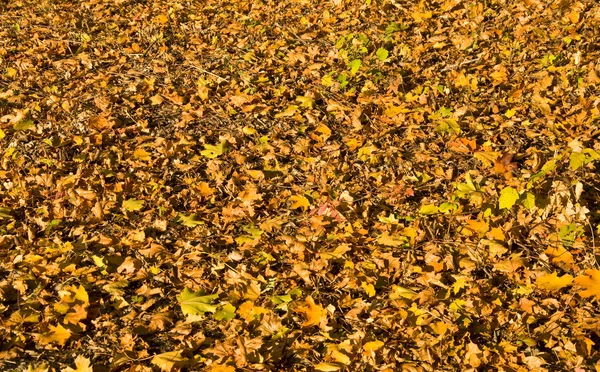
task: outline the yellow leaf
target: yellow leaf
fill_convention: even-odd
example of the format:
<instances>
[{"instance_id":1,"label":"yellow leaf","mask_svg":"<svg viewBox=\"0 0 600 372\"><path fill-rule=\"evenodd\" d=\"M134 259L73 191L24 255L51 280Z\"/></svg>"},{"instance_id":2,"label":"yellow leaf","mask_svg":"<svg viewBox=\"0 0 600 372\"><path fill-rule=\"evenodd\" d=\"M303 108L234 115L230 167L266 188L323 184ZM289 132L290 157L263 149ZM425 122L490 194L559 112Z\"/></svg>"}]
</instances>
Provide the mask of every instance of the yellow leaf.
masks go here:
<instances>
[{"instance_id":1,"label":"yellow leaf","mask_svg":"<svg viewBox=\"0 0 600 372\"><path fill-rule=\"evenodd\" d=\"M133 157L139 160L146 161L150 161L151 159L150 153L149 153L145 150L143 148L139 148L135 150L133 154Z\"/></svg>"},{"instance_id":2,"label":"yellow leaf","mask_svg":"<svg viewBox=\"0 0 600 372\"><path fill-rule=\"evenodd\" d=\"M50 331L40 336L39 339L40 343L45 344L56 343L62 346L64 346L71 335L71 332L63 327L64 326L60 325L55 326L49 325Z\"/></svg>"},{"instance_id":3,"label":"yellow leaf","mask_svg":"<svg viewBox=\"0 0 600 372\"><path fill-rule=\"evenodd\" d=\"M405 236L391 235L390 236L388 232L384 232L377 240L377 243L382 245L394 247L402 246L406 245L408 240Z\"/></svg>"},{"instance_id":4,"label":"yellow leaf","mask_svg":"<svg viewBox=\"0 0 600 372\"><path fill-rule=\"evenodd\" d=\"M578 285L585 288L585 290L578 293L585 298L595 296L600 300L600 270L594 269L589 269L585 271L585 275L580 275L575 278L574 282Z\"/></svg>"},{"instance_id":5,"label":"yellow leaf","mask_svg":"<svg viewBox=\"0 0 600 372\"><path fill-rule=\"evenodd\" d=\"M321 362L314 367L315 370L319 371L328 372L337 371L341 368L337 365L332 363L322 362Z\"/></svg>"},{"instance_id":6,"label":"yellow leaf","mask_svg":"<svg viewBox=\"0 0 600 372\"><path fill-rule=\"evenodd\" d=\"M297 98L296 96L296 101L300 102L300 106L304 108L312 109L314 104L314 100L310 97L304 96L298 96Z\"/></svg>"},{"instance_id":7,"label":"yellow leaf","mask_svg":"<svg viewBox=\"0 0 600 372\"><path fill-rule=\"evenodd\" d=\"M363 350L367 353L373 353L378 350L385 345L384 344L382 341L370 341L372 342L368 342L363 345Z\"/></svg>"},{"instance_id":8,"label":"yellow leaf","mask_svg":"<svg viewBox=\"0 0 600 372\"><path fill-rule=\"evenodd\" d=\"M151 361L151 363L159 367L163 371L170 371L174 368L179 368L186 364L188 359L181 356L181 351L172 351L164 353L155 355Z\"/></svg>"},{"instance_id":9,"label":"yellow leaf","mask_svg":"<svg viewBox=\"0 0 600 372\"><path fill-rule=\"evenodd\" d=\"M401 298L412 299L417 296L417 293L409 289L396 285L392 285L392 290L389 295L390 299L395 300Z\"/></svg>"},{"instance_id":10,"label":"yellow leaf","mask_svg":"<svg viewBox=\"0 0 600 372\"><path fill-rule=\"evenodd\" d=\"M321 84L325 86L325 87L329 87L333 86L333 79L331 75L324 75L321 80Z\"/></svg>"},{"instance_id":11,"label":"yellow leaf","mask_svg":"<svg viewBox=\"0 0 600 372\"><path fill-rule=\"evenodd\" d=\"M17 70L9 67L9 68L6 69L6 75L8 78L12 78L17 75Z\"/></svg>"},{"instance_id":12,"label":"yellow leaf","mask_svg":"<svg viewBox=\"0 0 600 372\"><path fill-rule=\"evenodd\" d=\"M351 363L351 359L345 354L335 349L331 351L330 355L336 362L341 363L347 365Z\"/></svg>"},{"instance_id":13,"label":"yellow leaf","mask_svg":"<svg viewBox=\"0 0 600 372\"><path fill-rule=\"evenodd\" d=\"M125 210L130 212L137 211L141 210L143 207L146 201L142 200L133 199L123 200L122 206Z\"/></svg>"},{"instance_id":14,"label":"yellow leaf","mask_svg":"<svg viewBox=\"0 0 600 372\"><path fill-rule=\"evenodd\" d=\"M296 309L296 311L305 314L306 320L302 325L302 327L306 327L315 326L320 324L322 320L326 319L326 311L322 306L315 304L314 300L310 295L305 299L307 306L301 306Z\"/></svg>"},{"instance_id":15,"label":"yellow leaf","mask_svg":"<svg viewBox=\"0 0 600 372\"><path fill-rule=\"evenodd\" d=\"M298 109L298 106L296 105L290 105L286 110L275 115L275 118L289 117L294 115Z\"/></svg>"},{"instance_id":16,"label":"yellow leaf","mask_svg":"<svg viewBox=\"0 0 600 372\"><path fill-rule=\"evenodd\" d=\"M292 209L296 209L301 208L305 211L309 206L310 208L310 203L308 199L304 196L302 195L294 195L289 198L289 200L293 203L291 207Z\"/></svg>"},{"instance_id":17,"label":"yellow leaf","mask_svg":"<svg viewBox=\"0 0 600 372\"><path fill-rule=\"evenodd\" d=\"M496 160L500 157L501 153L499 152L488 151L484 152L476 152L474 153L474 157L479 160L483 163L485 167L492 167Z\"/></svg>"},{"instance_id":18,"label":"yellow leaf","mask_svg":"<svg viewBox=\"0 0 600 372\"><path fill-rule=\"evenodd\" d=\"M542 275L544 276L537 277L536 282L539 288L554 291L552 290L557 290L569 285L573 282L573 277L570 275L564 275L561 277L558 276L556 272L549 274Z\"/></svg>"},{"instance_id":19,"label":"yellow leaf","mask_svg":"<svg viewBox=\"0 0 600 372\"><path fill-rule=\"evenodd\" d=\"M331 131L326 125L322 124L320 124L316 129L315 131L321 133L321 139L324 140L325 140L331 136Z\"/></svg>"},{"instance_id":20,"label":"yellow leaf","mask_svg":"<svg viewBox=\"0 0 600 372\"><path fill-rule=\"evenodd\" d=\"M163 103L164 101L161 95L159 94L153 95L155 96L150 97L150 100L152 105L159 105Z\"/></svg>"},{"instance_id":21,"label":"yellow leaf","mask_svg":"<svg viewBox=\"0 0 600 372\"><path fill-rule=\"evenodd\" d=\"M442 321L438 321L438 322L430 324L431 329L437 334L441 336L441 335L445 334L448 328L448 325Z\"/></svg>"},{"instance_id":22,"label":"yellow leaf","mask_svg":"<svg viewBox=\"0 0 600 372\"><path fill-rule=\"evenodd\" d=\"M557 263L563 262L561 263L569 264L573 263L573 258L572 254L561 245L554 247L549 247L543 252L552 257L552 262Z\"/></svg>"},{"instance_id":23,"label":"yellow leaf","mask_svg":"<svg viewBox=\"0 0 600 372\"><path fill-rule=\"evenodd\" d=\"M437 206L434 205L436 204L427 204L420 207L419 214L425 215L429 215L433 214L438 213L439 210Z\"/></svg>"},{"instance_id":24,"label":"yellow leaf","mask_svg":"<svg viewBox=\"0 0 600 372\"><path fill-rule=\"evenodd\" d=\"M81 355L80 355L75 359L75 363L76 369L69 367L66 368L61 370L61 372L93 372L93 368L90 365L90 360Z\"/></svg>"},{"instance_id":25,"label":"yellow leaf","mask_svg":"<svg viewBox=\"0 0 600 372\"><path fill-rule=\"evenodd\" d=\"M253 135L257 134L257 132L255 128L248 126L244 126L242 130L244 134L249 135Z\"/></svg>"},{"instance_id":26,"label":"yellow leaf","mask_svg":"<svg viewBox=\"0 0 600 372\"><path fill-rule=\"evenodd\" d=\"M1 129L0 130L0 140L4 138L6 137L4 136L6 136L4 131Z\"/></svg>"},{"instance_id":27,"label":"yellow leaf","mask_svg":"<svg viewBox=\"0 0 600 372\"><path fill-rule=\"evenodd\" d=\"M374 287L373 285L369 283L363 282L361 285L361 286L365 291L369 297L371 297L375 296L376 292Z\"/></svg>"}]
</instances>

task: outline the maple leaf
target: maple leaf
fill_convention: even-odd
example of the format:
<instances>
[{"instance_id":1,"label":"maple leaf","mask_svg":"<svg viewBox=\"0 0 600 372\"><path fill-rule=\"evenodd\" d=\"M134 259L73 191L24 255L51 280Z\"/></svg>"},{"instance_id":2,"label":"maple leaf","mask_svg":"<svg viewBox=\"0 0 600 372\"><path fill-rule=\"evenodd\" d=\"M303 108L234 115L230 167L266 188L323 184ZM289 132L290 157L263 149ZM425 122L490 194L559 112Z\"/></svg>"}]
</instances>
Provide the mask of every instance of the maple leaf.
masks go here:
<instances>
[{"instance_id":1,"label":"maple leaf","mask_svg":"<svg viewBox=\"0 0 600 372\"><path fill-rule=\"evenodd\" d=\"M151 363L157 366L163 371L169 372L174 368L180 368L184 366L188 361L188 359L181 356L182 352L176 350L174 351L168 352L156 355L152 358Z\"/></svg>"},{"instance_id":2,"label":"maple leaf","mask_svg":"<svg viewBox=\"0 0 600 372\"><path fill-rule=\"evenodd\" d=\"M138 211L142 209L146 201L142 200L132 199L127 199L129 200L124 200L122 205L125 210L131 212Z\"/></svg>"},{"instance_id":3,"label":"maple leaf","mask_svg":"<svg viewBox=\"0 0 600 372\"><path fill-rule=\"evenodd\" d=\"M540 276L535 280L539 288L554 291L552 290L557 290L569 285L573 282L573 277L570 275L564 275L560 278L555 271L553 273Z\"/></svg>"},{"instance_id":4,"label":"maple leaf","mask_svg":"<svg viewBox=\"0 0 600 372\"><path fill-rule=\"evenodd\" d=\"M307 296L305 300L307 306L301 306L296 308L296 311L305 314L306 320L302 325L302 327L307 327L319 325L322 321L326 319L326 311L322 306L315 304L314 300L311 296Z\"/></svg>"},{"instance_id":5,"label":"maple leaf","mask_svg":"<svg viewBox=\"0 0 600 372\"><path fill-rule=\"evenodd\" d=\"M133 156L136 159L144 161L150 161L151 159L151 154L144 149L143 148L139 148L134 151Z\"/></svg>"},{"instance_id":6,"label":"maple leaf","mask_svg":"<svg viewBox=\"0 0 600 372\"><path fill-rule=\"evenodd\" d=\"M225 149L225 142L223 142L218 145L214 145L206 144L204 146L205 150L201 151L201 155L210 159L213 159L218 157L224 153Z\"/></svg>"},{"instance_id":7,"label":"maple leaf","mask_svg":"<svg viewBox=\"0 0 600 372\"><path fill-rule=\"evenodd\" d=\"M600 270L596 269L589 269L585 271L585 275L580 275L575 278L574 283L580 286L586 289L578 293L585 298L594 296L600 299Z\"/></svg>"},{"instance_id":8,"label":"maple leaf","mask_svg":"<svg viewBox=\"0 0 600 372\"><path fill-rule=\"evenodd\" d=\"M208 295L201 295L200 292L192 292L186 287L177 298L181 307L183 314L188 315L199 315L208 312L215 313L218 307L215 305L211 305L212 301L218 298L218 294Z\"/></svg>"},{"instance_id":9,"label":"maple leaf","mask_svg":"<svg viewBox=\"0 0 600 372\"><path fill-rule=\"evenodd\" d=\"M305 210L310 207L310 203L308 199L305 196L301 195L294 195L289 198L289 200L293 202L291 208L294 209L303 208L301 209Z\"/></svg>"},{"instance_id":10,"label":"maple leaf","mask_svg":"<svg viewBox=\"0 0 600 372\"><path fill-rule=\"evenodd\" d=\"M39 336L39 341L43 344L57 343L63 347L71 336L71 332L63 327L63 326L59 324L56 326L49 325L49 332Z\"/></svg>"},{"instance_id":11,"label":"maple leaf","mask_svg":"<svg viewBox=\"0 0 600 372\"><path fill-rule=\"evenodd\" d=\"M90 360L81 355L79 355L75 360L75 364L76 368L74 369L70 367L67 367L61 370L61 372L93 372L93 368L90 365Z\"/></svg>"}]
</instances>

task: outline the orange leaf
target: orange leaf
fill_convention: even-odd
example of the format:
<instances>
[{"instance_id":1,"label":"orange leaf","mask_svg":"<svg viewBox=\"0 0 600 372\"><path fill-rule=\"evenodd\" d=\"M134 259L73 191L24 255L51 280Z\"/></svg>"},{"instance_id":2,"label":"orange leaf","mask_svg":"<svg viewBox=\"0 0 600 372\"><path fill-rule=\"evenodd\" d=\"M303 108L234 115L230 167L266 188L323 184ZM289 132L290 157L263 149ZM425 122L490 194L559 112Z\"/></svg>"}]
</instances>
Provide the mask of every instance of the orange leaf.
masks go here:
<instances>
[{"instance_id":1,"label":"orange leaf","mask_svg":"<svg viewBox=\"0 0 600 372\"><path fill-rule=\"evenodd\" d=\"M302 324L302 327L306 327L318 325L320 324L322 320L326 318L326 314L325 310L322 306L315 304L314 300L310 295L305 299L307 306L298 307L296 310L304 314L307 320Z\"/></svg>"},{"instance_id":2,"label":"orange leaf","mask_svg":"<svg viewBox=\"0 0 600 372\"><path fill-rule=\"evenodd\" d=\"M594 269L589 269L585 271L585 275L580 275L574 280L575 284L576 284L585 288L586 289L578 293L585 298L595 296L600 300L600 270Z\"/></svg>"}]
</instances>

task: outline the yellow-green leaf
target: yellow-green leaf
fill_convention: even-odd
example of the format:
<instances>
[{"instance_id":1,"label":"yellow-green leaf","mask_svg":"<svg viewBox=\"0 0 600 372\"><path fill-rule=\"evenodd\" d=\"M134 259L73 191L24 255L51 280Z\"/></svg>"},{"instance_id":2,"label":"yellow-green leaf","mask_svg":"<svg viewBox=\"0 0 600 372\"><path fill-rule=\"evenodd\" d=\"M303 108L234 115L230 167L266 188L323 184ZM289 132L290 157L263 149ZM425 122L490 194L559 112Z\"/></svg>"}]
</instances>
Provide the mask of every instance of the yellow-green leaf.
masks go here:
<instances>
[{"instance_id":1,"label":"yellow-green leaf","mask_svg":"<svg viewBox=\"0 0 600 372\"><path fill-rule=\"evenodd\" d=\"M376 55L380 61L384 62L387 60L389 53L387 49L383 48L379 48L376 52Z\"/></svg>"},{"instance_id":2,"label":"yellow-green leaf","mask_svg":"<svg viewBox=\"0 0 600 372\"><path fill-rule=\"evenodd\" d=\"M122 205L125 210L131 212L138 211L142 209L146 201L142 200L133 199L129 199L124 201Z\"/></svg>"},{"instance_id":3,"label":"yellow-green leaf","mask_svg":"<svg viewBox=\"0 0 600 372\"><path fill-rule=\"evenodd\" d=\"M196 220L197 216L196 214L191 214L187 215L180 213L178 216L178 222L182 224L187 227L191 227L191 228L204 224L204 222L200 220Z\"/></svg>"},{"instance_id":4,"label":"yellow-green leaf","mask_svg":"<svg viewBox=\"0 0 600 372\"><path fill-rule=\"evenodd\" d=\"M34 127L34 124L32 120L30 119L23 119L17 122L13 125L13 129L16 131L24 131L30 129Z\"/></svg>"},{"instance_id":5,"label":"yellow-green leaf","mask_svg":"<svg viewBox=\"0 0 600 372\"><path fill-rule=\"evenodd\" d=\"M217 309L217 306L211 304L212 301L218 298L218 294L208 295L202 295L198 292L192 292L186 287L177 298L179 302L183 314L188 315L198 315L203 314L207 312L215 313Z\"/></svg>"},{"instance_id":6,"label":"yellow-green leaf","mask_svg":"<svg viewBox=\"0 0 600 372\"><path fill-rule=\"evenodd\" d=\"M210 159L212 159L216 158L224 153L224 141L222 144L216 145L205 144L204 146L205 150L201 151L201 155Z\"/></svg>"},{"instance_id":7,"label":"yellow-green leaf","mask_svg":"<svg viewBox=\"0 0 600 372\"><path fill-rule=\"evenodd\" d=\"M429 215L433 214L438 213L438 207L433 204L426 204L421 207L419 211L419 214L425 215Z\"/></svg>"}]
</instances>

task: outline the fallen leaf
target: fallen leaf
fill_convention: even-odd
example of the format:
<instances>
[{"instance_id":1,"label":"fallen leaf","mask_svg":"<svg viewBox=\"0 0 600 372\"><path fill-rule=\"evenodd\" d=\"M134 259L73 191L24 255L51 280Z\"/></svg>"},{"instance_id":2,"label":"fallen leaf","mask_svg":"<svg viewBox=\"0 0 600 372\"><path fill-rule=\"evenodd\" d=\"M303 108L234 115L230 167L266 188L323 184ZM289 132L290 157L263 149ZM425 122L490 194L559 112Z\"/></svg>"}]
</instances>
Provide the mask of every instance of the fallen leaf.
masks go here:
<instances>
[{"instance_id":1,"label":"fallen leaf","mask_svg":"<svg viewBox=\"0 0 600 372\"><path fill-rule=\"evenodd\" d=\"M302 325L302 327L307 327L319 325L326 317L326 312L324 308L319 305L315 304L314 300L311 296L307 296L305 300L307 306L301 306L295 309L296 311L304 314L306 318L305 322Z\"/></svg>"},{"instance_id":2,"label":"fallen leaf","mask_svg":"<svg viewBox=\"0 0 600 372\"><path fill-rule=\"evenodd\" d=\"M75 364L76 368L74 369L70 367L67 367L61 370L63 372L93 372L93 368L90 365L90 360L81 355L79 355L75 360Z\"/></svg>"}]
</instances>

